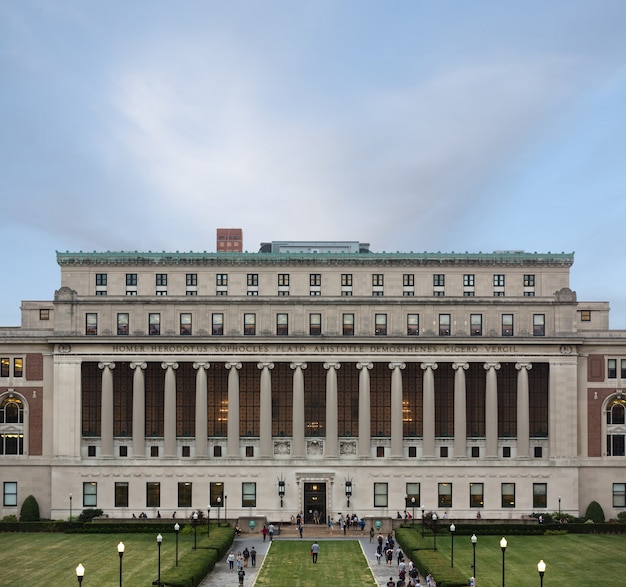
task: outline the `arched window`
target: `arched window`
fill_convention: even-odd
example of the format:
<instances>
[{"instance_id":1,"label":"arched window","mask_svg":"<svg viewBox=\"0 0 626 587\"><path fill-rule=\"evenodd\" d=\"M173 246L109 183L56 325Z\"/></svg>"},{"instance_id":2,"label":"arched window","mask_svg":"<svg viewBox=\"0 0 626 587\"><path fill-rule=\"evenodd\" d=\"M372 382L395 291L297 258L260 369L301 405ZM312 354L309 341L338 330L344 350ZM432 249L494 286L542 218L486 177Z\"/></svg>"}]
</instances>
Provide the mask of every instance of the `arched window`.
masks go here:
<instances>
[{"instance_id":1,"label":"arched window","mask_svg":"<svg viewBox=\"0 0 626 587\"><path fill-rule=\"evenodd\" d=\"M24 405L22 400L10 394L0 401L0 455L20 455L24 453Z\"/></svg>"},{"instance_id":2,"label":"arched window","mask_svg":"<svg viewBox=\"0 0 626 587\"><path fill-rule=\"evenodd\" d=\"M621 457L626 456L626 401L619 394L617 397L609 401L606 408L606 421L607 427L606 436L607 448L606 452L607 456Z\"/></svg>"},{"instance_id":3,"label":"arched window","mask_svg":"<svg viewBox=\"0 0 626 587\"><path fill-rule=\"evenodd\" d=\"M607 424L625 424L625 417L626 411L623 400L616 399L611 402L608 407L607 412Z\"/></svg>"}]
</instances>

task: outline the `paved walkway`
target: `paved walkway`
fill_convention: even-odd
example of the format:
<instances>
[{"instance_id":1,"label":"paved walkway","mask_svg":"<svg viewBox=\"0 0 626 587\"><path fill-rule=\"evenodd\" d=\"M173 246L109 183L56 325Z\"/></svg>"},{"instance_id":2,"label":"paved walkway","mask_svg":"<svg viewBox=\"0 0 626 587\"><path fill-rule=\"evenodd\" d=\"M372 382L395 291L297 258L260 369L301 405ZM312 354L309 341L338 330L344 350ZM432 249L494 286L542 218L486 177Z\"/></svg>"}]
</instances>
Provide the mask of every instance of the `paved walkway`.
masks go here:
<instances>
[{"instance_id":1,"label":"paved walkway","mask_svg":"<svg viewBox=\"0 0 626 587\"><path fill-rule=\"evenodd\" d=\"M382 562L378 565L375 557L376 549L376 540L370 543L369 537L355 536L348 535L345 539L341 534L333 537L318 538L323 550L323 542L329 540L358 539L375 579L380 587L384 587L391 576L396 582L398 578L398 568L394 557L394 564L389 566ZM257 574L263 563L265 557L271 544L268 538L264 543L260 535L251 536L243 535L236 538L231 549L235 552L242 551L247 547L250 551L253 545L258 552L256 568L249 565L244 569L246 574L244 583L245 587L253 587L255 583ZM218 563L213 571L200 583L200 587L238 587L237 570L229 570L226 557ZM299 538L291 537L275 537L274 541L285 540L299 540ZM304 540L314 540L305 536Z\"/></svg>"}]
</instances>

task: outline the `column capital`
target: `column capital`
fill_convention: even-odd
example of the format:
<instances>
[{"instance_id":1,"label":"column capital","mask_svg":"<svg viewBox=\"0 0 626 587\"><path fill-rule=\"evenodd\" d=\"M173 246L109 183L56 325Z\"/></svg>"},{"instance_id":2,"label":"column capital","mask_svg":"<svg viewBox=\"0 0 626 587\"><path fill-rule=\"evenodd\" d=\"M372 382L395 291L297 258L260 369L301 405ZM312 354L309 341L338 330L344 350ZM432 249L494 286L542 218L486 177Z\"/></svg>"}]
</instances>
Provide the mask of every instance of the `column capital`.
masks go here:
<instances>
[{"instance_id":1,"label":"column capital","mask_svg":"<svg viewBox=\"0 0 626 587\"><path fill-rule=\"evenodd\" d=\"M438 364L435 362L422 362L420 366L421 366L421 369L425 371L429 369L434 370L438 369Z\"/></svg>"},{"instance_id":2,"label":"column capital","mask_svg":"<svg viewBox=\"0 0 626 587\"><path fill-rule=\"evenodd\" d=\"M362 363L360 362L356 364L357 369L361 370L364 369L370 370L373 369L373 363Z\"/></svg>"},{"instance_id":3,"label":"column capital","mask_svg":"<svg viewBox=\"0 0 626 587\"><path fill-rule=\"evenodd\" d=\"M469 368L469 363L465 362L456 362L452 364L453 371L454 370L459 370L457 369L468 370Z\"/></svg>"},{"instance_id":4,"label":"column capital","mask_svg":"<svg viewBox=\"0 0 626 587\"><path fill-rule=\"evenodd\" d=\"M260 362L257 364L257 368L260 370L264 370L266 368L270 370L274 368L274 363L272 362Z\"/></svg>"},{"instance_id":5,"label":"column capital","mask_svg":"<svg viewBox=\"0 0 626 587\"><path fill-rule=\"evenodd\" d=\"M196 369L201 369L208 370L210 367L210 363L206 362L194 362L193 364L193 368Z\"/></svg>"},{"instance_id":6,"label":"column capital","mask_svg":"<svg viewBox=\"0 0 626 587\"><path fill-rule=\"evenodd\" d=\"M406 365L404 362L389 362L388 366L390 370L401 369L405 369Z\"/></svg>"},{"instance_id":7,"label":"column capital","mask_svg":"<svg viewBox=\"0 0 626 587\"><path fill-rule=\"evenodd\" d=\"M290 368L295 370L299 368L304 370L305 369L307 368L307 363L305 362L294 362L290 363Z\"/></svg>"},{"instance_id":8,"label":"column capital","mask_svg":"<svg viewBox=\"0 0 626 587\"><path fill-rule=\"evenodd\" d=\"M162 369L166 370L170 368L174 369L174 370L178 368L179 364L176 362L162 362L161 365Z\"/></svg>"},{"instance_id":9,"label":"column capital","mask_svg":"<svg viewBox=\"0 0 626 587\"><path fill-rule=\"evenodd\" d=\"M341 363L337 362L325 362L323 365L324 369L328 370L332 368L333 369L337 370L341 367Z\"/></svg>"},{"instance_id":10,"label":"column capital","mask_svg":"<svg viewBox=\"0 0 626 587\"><path fill-rule=\"evenodd\" d=\"M524 363L520 362L515 364L515 368L518 370L526 369L527 370L531 370L532 368L532 363Z\"/></svg>"},{"instance_id":11,"label":"column capital","mask_svg":"<svg viewBox=\"0 0 626 587\"><path fill-rule=\"evenodd\" d=\"M116 365L115 366L115 362L111 362L113 361L109 362L99 362L98 365L99 369L106 369L104 368L114 369Z\"/></svg>"},{"instance_id":12,"label":"column capital","mask_svg":"<svg viewBox=\"0 0 626 587\"><path fill-rule=\"evenodd\" d=\"M130 368L134 370L138 368L142 370L148 369L147 368L147 363L145 362L131 362L130 364Z\"/></svg>"},{"instance_id":13,"label":"column capital","mask_svg":"<svg viewBox=\"0 0 626 587\"><path fill-rule=\"evenodd\" d=\"M488 371L492 369L498 370L501 368L501 364L496 362L495 363L491 362L485 362L483 366L486 371Z\"/></svg>"},{"instance_id":14,"label":"column capital","mask_svg":"<svg viewBox=\"0 0 626 587\"><path fill-rule=\"evenodd\" d=\"M226 362L224 366L225 366L225 368L229 370L232 369L240 370L242 367L242 363L240 362Z\"/></svg>"}]
</instances>

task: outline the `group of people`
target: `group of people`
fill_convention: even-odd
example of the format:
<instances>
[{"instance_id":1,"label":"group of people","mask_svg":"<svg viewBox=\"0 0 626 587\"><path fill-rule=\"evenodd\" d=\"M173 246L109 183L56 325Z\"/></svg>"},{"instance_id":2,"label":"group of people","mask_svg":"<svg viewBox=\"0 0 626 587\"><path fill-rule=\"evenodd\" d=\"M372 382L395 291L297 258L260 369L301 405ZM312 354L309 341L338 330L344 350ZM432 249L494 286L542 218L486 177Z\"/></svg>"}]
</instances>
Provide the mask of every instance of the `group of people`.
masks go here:
<instances>
[{"instance_id":1,"label":"group of people","mask_svg":"<svg viewBox=\"0 0 626 587\"><path fill-rule=\"evenodd\" d=\"M230 570L235 570L235 566L236 568L240 587L244 584L245 571L244 568L248 566L249 562L252 567L256 567L257 551L253 545L249 551L247 547L242 551L238 551L236 555L232 549L227 556L227 561Z\"/></svg>"},{"instance_id":2,"label":"group of people","mask_svg":"<svg viewBox=\"0 0 626 587\"><path fill-rule=\"evenodd\" d=\"M406 561L405 556L401 548L396 546L394 537L390 533L385 539L381 533L377 538L377 546L376 555L377 563L381 564L383 558L388 566L392 566L395 558L397 562L398 572L398 579L394 580L393 576L390 577L386 587L422 587L418 569L411 560ZM426 583L428 587L436 587L436 583L430 574L426 578ZM370 542L373 534L370 531Z\"/></svg>"}]
</instances>

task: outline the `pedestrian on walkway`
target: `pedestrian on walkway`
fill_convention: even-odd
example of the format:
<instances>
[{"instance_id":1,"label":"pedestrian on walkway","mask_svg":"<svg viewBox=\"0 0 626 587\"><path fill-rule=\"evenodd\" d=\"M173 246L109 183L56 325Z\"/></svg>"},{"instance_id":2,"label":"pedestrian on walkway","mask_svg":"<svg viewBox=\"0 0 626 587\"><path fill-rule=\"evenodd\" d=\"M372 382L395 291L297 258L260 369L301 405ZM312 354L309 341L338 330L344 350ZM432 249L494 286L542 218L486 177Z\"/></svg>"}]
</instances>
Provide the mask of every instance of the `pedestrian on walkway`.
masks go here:
<instances>
[{"instance_id":1,"label":"pedestrian on walkway","mask_svg":"<svg viewBox=\"0 0 626 587\"><path fill-rule=\"evenodd\" d=\"M371 526L369 533L370 541L371 544L373 542L374 532L375 534L373 526L372 528Z\"/></svg>"},{"instance_id":2,"label":"pedestrian on walkway","mask_svg":"<svg viewBox=\"0 0 626 587\"><path fill-rule=\"evenodd\" d=\"M253 545L250 551L250 556L252 568L253 567L257 566L256 565L257 552L254 546Z\"/></svg>"},{"instance_id":3,"label":"pedestrian on walkway","mask_svg":"<svg viewBox=\"0 0 626 587\"><path fill-rule=\"evenodd\" d=\"M301 523L298 525L298 529L300 537L301 539L303 536L303 524Z\"/></svg>"},{"instance_id":4,"label":"pedestrian on walkway","mask_svg":"<svg viewBox=\"0 0 626 587\"><path fill-rule=\"evenodd\" d=\"M320 547L316 540L312 545L311 548L310 552L312 557L312 561L314 564L317 563L319 551Z\"/></svg>"},{"instance_id":5,"label":"pedestrian on walkway","mask_svg":"<svg viewBox=\"0 0 626 587\"><path fill-rule=\"evenodd\" d=\"M242 567L238 572L239 586L241 587L245 584L244 583L245 572Z\"/></svg>"},{"instance_id":6,"label":"pedestrian on walkway","mask_svg":"<svg viewBox=\"0 0 626 587\"><path fill-rule=\"evenodd\" d=\"M233 570L234 568L235 556L234 551L231 550L228 555L227 557L227 561L229 566L229 570Z\"/></svg>"},{"instance_id":7,"label":"pedestrian on walkway","mask_svg":"<svg viewBox=\"0 0 626 587\"><path fill-rule=\"evenodd\" d=\"M272 540L273 542L273 537L275 529L274 525L271 522L268 528L269 539L271 543Z\"/></svg>"},{"instance_id":8,"label":"pedestrian on walkway","mask_svg":"<svg viewBox=\"0 0 626 587\"><path fill-rule=\"evenodd\" d=\"M268 529L265 524L262 529L263 543L264 541L265 543L268 532Z\"/></svg>"}]
</instances>

